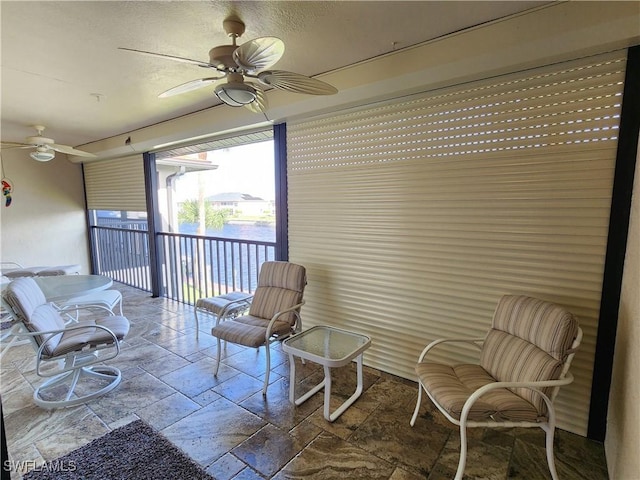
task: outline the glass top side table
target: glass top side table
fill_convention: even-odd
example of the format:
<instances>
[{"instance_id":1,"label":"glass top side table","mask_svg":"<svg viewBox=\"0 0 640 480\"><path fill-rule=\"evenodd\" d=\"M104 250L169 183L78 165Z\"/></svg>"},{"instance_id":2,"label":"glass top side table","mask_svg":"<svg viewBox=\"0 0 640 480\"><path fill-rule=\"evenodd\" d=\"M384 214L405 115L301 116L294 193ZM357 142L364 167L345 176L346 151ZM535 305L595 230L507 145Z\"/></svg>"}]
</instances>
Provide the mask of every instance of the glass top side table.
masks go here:
<instances>
[{"instance_id":1,"label":"glass top side table","mask_svg":"<svg viewBox=\"0 0 640 480\"><path fill-rule=\"evenodd\" d=\"M284 340L282 345L283 351L289 354L290 364L290 387L289 398L292 403L299 406L324 387L324 418L332 423L336 419L352 404L359 398L363 389L363 368L362 363L363 353L371 344L371 340L367 336L328 326L316 326L299 334ZM330 414L331 377L330 368L341 367L351 362L355 357L357 365L357 387L355 393L334 411ZM294 356L323 365L324 371L324 380L299 398L295 400L295 367Z\"/></svg>"}]
</instances>

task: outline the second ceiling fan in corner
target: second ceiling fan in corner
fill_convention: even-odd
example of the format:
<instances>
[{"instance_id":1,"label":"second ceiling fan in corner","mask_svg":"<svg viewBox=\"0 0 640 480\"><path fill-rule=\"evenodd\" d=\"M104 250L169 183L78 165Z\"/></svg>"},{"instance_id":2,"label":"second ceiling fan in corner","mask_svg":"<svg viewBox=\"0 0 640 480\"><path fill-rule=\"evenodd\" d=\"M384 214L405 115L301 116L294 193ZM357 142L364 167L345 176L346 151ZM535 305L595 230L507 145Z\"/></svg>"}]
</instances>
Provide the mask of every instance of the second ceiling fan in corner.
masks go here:
<instances>
[{"instance_id":1,"label":"second ceiling fan in corner","mask_svg":"<svg viewBox=\"0 0 640 480\"><path fill-rule=\"evenodd\" d=\"M217 84L214 91L217 97L225 104L237 107L244 106L257 113L263 112L268 108L263 86L271 87L297 93L317 95L328 95L337 93L337 89L328 83L297 73L280 70L264 70L274 65L284 54L284 43L277 37L260 37L246 42L239 46L235 42L245 32L245 24L237 17L229 17L223 21L223 29L232 40L232 44L213 47L209 52L209 62L122 47L119 49L142 54L191 64L216 70L220 75L190 81L167 90L158 96L162 98L184 93L201 88L223 79L227 82ZM257 80L257 82L245 81L245 77Z\"/></svg>"}]
</instances>

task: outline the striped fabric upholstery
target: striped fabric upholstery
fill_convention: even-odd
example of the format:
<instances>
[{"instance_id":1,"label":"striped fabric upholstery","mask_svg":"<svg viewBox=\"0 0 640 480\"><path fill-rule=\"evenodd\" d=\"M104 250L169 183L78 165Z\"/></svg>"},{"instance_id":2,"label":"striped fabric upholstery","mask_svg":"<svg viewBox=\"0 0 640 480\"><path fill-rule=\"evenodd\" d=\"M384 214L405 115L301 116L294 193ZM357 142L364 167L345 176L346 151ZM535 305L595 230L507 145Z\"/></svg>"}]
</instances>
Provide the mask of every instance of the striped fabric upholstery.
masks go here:
<instances>
[{"instance_id":1,"label":"striped fabric upholstery","mask_svg":"<svg viewBox=\"0 0 640 480\"><path fill-rule=\"evenodd\" d=\"M465 402L476 389L496 381L480 365L461 365L453 366L430 363L419 363L416 367L416 372L427 390L452 417L459 419ZM468 418L470 420L484 420L491 418L497 421L537 421L539 417L537 410L529 402L507 389L499 389L490 392L482 397L472 405Z\"/></svg>"},{"instance_id":2,"label":"striped fabric upholstery","mask_svg":"<svg viewBox=\"0 0 640 480\"><path fill-rule=\"evenodd\" d=\"M24 321L30 318L35 308L42 304L46 303L46 299L42 291L34 279L29 277L24 277L13 280L9 285L4 294L4 298L14 311L19 318Z\"/></svg>"},{"instance_id":3,"label":"striped fabric upholstery","mask_svg":"<svg viewBox=\"0 0 640 480\"><path fill-rule=\"evenodd\" d=\"M66 327L64 321L56 309L51 304L43 304L34 309L28 320L23 322L29 332L40 332L58 330L62 330ZM56 335L47 342L43 352L45 356L52 356L60 341L62 335ZM43 335L34 337L39 347L49 335Z\"/></svg>"},{"instance_id":4,"label":"striped fabric upholstery","mask_svg":"<svg viewBox=\"0 0 640 480\"><path fill-rule=\"evenodd\" d=\"M93 320L86 320L75 323L68 329L64 332L56 346L53 350L46 348L44 352L53 357L60 356L75 351L79 351L88 346L92 347L96 346L114 344L113 337L105 331L94 327L98 325L108 328L115 335L118 340L122 340L127 335L130 326L127 317L113 315Z\"/></svg>"},{"instance_id":5,"label":"striped fabric upholstery","mask_svg":"<svg viewBox=\"0 0 640 480\"><path fill-rule=\"evenodd\" d=\"M268 343L267 334L267 327L275 314L298 304L302 301L306 280L306 272L304 267L287 262L264 262L261 268L257 287L250 307L249 314L240 316L220 323L212 328L212 335L229 342L252 347L257 347ZM271 333L279 336L290 334L295 323L296 317L294 313L288 313L278 318L273 327Z\"/></svg>"},{"instance_id":6,"label":"striped fabric upholstery","mask_svg":"<svg viewBox=\"0 0 640 480\"><path fill-rule=\"evenodd\" d=\"M558 379L571 346L578 333L578 322L572 314L559 306L532 297L506 295L499 300L493 319L492 328L487 335L484 342L479 365L461 365L451 366L425 362L417 364L415 369L421 382L434 399L454 418L459 419L465 402L473 392L482 386L497 381L534 381ZM483 396L473 405L468 418L472 420L482 420L538 422L546 419L546 406L540 396L525 388L497 389ZM548 397L552 389L542 389Z\"/></svg>"},{"instance_id":7,"label":"striped fabric upholstery","mask_svg":"<svg viewBox=\"0 0 640 480\"><path fill-rule=\"evenodd\" d=\"M101 325L112 331L120 341L125 337L129 329L129 321L123 316L110 316L93 320L86 320L75 323L66 329L64 321L59 312L51 304L44 304L34 310L29 322L24 322L27 329L32 332L59 330L65 330L63 334L56 335L46 342L43 352L44 357L58 357L74 351L79 351L88 346L95 346L113 343L113 337L103 330L95 328L95 325ZM35 336L37 344L42 345L43 337L50 336Z\"/></svg>"},{"instance_id":8,"label":"striped fabric upholstery","mask_svg":"<svg viewBox=\"0 0 640 480\"><path fill-rule=\"evenodd\" d=\"M288 262L265 262L261 267L258 284L249 312L250 315L270 320L277 312L301 302L306 282L305 268ZM278 320L287 321L292 325L295 320L295 315L291 313Z\"/></svg>"},{"instance_id":9,"label":"striped fabric upholstery","mask_svg":"<svg viewBox=\"0 0 640 480\"><path fill-rule=\"evenodd\" d=\"M500 299L494 315L492 327L485 340L479 364L491 375L499 381L529 381L550 380L559 378L564 361L577 334L578 324L574 316L560 306L531 297L506 295ZM512 391L532 403L541 415L546 414L544 401L530 389L519 388ZM552 389L542 390L547 396Z\"/></svg>"}]
</instances>

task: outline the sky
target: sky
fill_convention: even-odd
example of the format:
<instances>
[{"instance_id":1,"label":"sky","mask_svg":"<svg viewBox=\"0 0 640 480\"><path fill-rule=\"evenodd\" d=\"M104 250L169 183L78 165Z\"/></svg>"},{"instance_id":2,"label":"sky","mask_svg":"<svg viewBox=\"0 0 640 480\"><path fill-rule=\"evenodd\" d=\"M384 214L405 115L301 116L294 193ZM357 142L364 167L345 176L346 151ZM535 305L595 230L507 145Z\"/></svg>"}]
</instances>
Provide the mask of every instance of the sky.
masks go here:
<instances>
[{"instance_id":1,"label":"sky","mask_svg":"<svg viewBox=\"0 0 640 480\"><path fill-rule=\"evenodd\" d=\"M263 198L265 200L274 200L275 196L274 149L273 141L269 141L208 152L208 159L219 165L216 170L186 174L177 179L175 200L179 202L197 198L198 190L199 175L204 176L205 196L228 192L240 192Z\"/></svg>"}]
</instances>

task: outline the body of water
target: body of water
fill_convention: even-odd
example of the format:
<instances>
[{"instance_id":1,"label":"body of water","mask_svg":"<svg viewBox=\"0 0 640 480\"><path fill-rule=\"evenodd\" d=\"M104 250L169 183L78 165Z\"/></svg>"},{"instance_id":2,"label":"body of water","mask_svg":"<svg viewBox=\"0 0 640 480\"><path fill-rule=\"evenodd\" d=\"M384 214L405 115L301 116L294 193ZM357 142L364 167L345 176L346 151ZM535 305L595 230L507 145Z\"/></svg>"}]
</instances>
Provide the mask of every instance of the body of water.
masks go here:
<instances>
[{"instance_id":1,"label":"body of water","mask_svg":"<svg viewBox=\"0 0 640 480\"><path fill-rule=\"evenodd\" d=\"M275 224L266 225L260 224L224 224L223 229L207 229L204 235L208 236L232 239L251 240L265 242L275 242ZM197 224L179 224L179 233L188 234L197 234Z\"/></svg>"}]
</instances>

